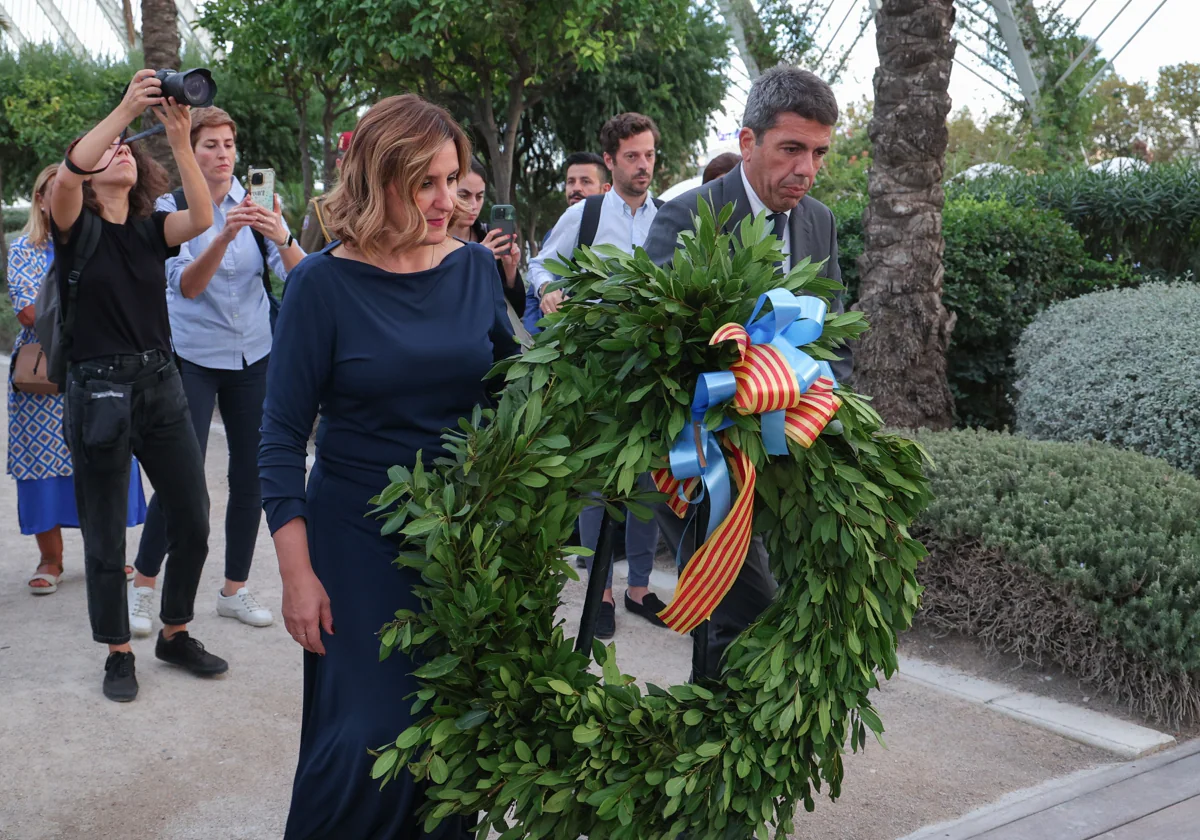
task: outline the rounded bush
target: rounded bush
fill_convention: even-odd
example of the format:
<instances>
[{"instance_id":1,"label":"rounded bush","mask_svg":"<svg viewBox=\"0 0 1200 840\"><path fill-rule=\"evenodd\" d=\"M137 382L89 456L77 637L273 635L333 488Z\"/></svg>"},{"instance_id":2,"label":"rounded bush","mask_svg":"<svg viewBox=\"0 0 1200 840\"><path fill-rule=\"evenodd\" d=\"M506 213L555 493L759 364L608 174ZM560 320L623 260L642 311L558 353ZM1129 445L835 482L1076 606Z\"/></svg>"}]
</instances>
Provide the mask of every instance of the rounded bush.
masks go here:
<instances>
[{"instance_id":1,"label":"rounded bush","mask_svg":"<svg viewBox=\"0 0 1200 840\"><path fill-rule=\"evenodd\" d=\"M1036 439L1064 441L1095 440L1154 456L1193 474L1200 473L1200 333L1193 316L1200 311L1200 287L1190 283L1156 284L1097 293L1055 305L1033 321L1022 337L1016 356L1018 378L1017 430Z\"/></svg>"}]
</instances>

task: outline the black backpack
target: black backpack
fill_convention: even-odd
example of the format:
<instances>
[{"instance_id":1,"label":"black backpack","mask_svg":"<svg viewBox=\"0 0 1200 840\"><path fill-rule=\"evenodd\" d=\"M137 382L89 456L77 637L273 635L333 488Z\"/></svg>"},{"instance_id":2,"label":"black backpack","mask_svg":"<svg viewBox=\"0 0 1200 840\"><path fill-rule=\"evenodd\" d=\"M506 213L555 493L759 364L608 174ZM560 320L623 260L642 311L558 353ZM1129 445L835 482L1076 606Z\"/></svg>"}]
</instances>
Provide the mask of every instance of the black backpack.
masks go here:
<instances>
[{"instance_id":1,"label":"black backpack","mask_svg":"<svg viewBox=\"0 0 1200 840\"><path fill-rule=\"evenodd\" d=\"M577 247L592 246L598 227L605 193L600 193L586 198ZM661 208L665 202L654 196L651 200L657 208Z\"/></svg>"},{"instance_id":2,"label":"black backpack","mask_svg":"<svg viewBox=\"0 0 1200 840\"><path fill-rule=\"evenodd\" d=\"M261 274L263 286L268 300L270 328L273 334L280 305L280 300L274 294L270 278L270 271L266 241L262 233L252 228L251 232L259 249L262 261L262 270ZM188 209L188 203L184 192L182 188L174 190L171 194L174 199L177 210L183 211Z\"/></svg>"}]
</instances>

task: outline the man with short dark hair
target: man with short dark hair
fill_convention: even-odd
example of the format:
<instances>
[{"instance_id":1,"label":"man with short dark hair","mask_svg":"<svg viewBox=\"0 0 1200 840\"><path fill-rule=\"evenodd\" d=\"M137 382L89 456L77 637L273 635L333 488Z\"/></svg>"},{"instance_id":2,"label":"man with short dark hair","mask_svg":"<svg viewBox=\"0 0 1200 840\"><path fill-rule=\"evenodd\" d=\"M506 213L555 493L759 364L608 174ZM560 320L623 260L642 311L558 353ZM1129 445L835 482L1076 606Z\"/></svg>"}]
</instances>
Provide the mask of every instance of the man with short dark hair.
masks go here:
<instances>
[{"instance_id":1,"label":"man with short dark hair","mask_svg":"<svg viewBox=\"0 0 1200 840\"><path fill-rule=\"evenodd\" d=\"M569 207L574 205L590 196L605 193L612 187L608 180L608 172L602 156L593 152L574 152L567 156L564 165L565 176L564 189ZM527 289L526 304L522 320L530 335L535 335L541 331L537 324L543 315L540 306L540 300L531 284ZM553 233L553 226L543 238L540 248L544 248Z\"/></svg>"},{"instance_id":2,"label":"man with short dark hair","mask_svg":"<svg viewBox=\"0 0 1200 840\"><path fill-rule=\"evenodd\" d=\"M693 229L698 197L706 199L717 214L731 201L735 210L721 232L733 232L745 217L766 211L786 255L783 270L788 272L795 262L806 257L824 265L821 274L840 283L835 219L829 208L807 195L830 149L833 127L839 118L838 105L829 85L811 72L782 64L760 75L751 85L739 139L742 162L727 174L675 198L660 209L644 246L651 259L660 266L672 261L681 232ZM699 632L707 627L706 636L699 639L693 661L693 678L717 678L724 649L772 602L776 588L762 539L755 537L734 585ZM700 544L694 527L685 533L684 523L661 504L656 516L668 544L674 548L684 542L682 556L691 557ZM841 359L829 363L839 382L844 382L853 371L850 347L840 348ZM708 503L704 500L694 522L707 522ZM845 309L839 295L830 309L841 313Z\"/></svg>"},{"instance_id":3,"label":"man with short dark hair","mask_svg":"<svg viewBox=\"0 0 1200 840\"><path fill-rule=\"evenodd\" d=\"M659 206L650 191L660 132L652 119L639 113L624 113L610 119L599 132L606 166L612 173L613 187L610 192L594 195L571 206L558 221L540 254L530 262L528 279L540 298L542 313L556 312L565 298L563 290L545 291L559 279L544 266L547 259L569 259L579 245L611 244L629 253L644 243ZM629 515L626 519L625 546L629 569L625 608L658 626L666 626L657 614L667 606L648 588L659 536L658 526ZM615 635L615 609L611 572L596 621L595 636L603 640ZM583 545L593 551L597 546L604 508L596 506L586 508L578 520Z\"/></svg>"}]
</instances>

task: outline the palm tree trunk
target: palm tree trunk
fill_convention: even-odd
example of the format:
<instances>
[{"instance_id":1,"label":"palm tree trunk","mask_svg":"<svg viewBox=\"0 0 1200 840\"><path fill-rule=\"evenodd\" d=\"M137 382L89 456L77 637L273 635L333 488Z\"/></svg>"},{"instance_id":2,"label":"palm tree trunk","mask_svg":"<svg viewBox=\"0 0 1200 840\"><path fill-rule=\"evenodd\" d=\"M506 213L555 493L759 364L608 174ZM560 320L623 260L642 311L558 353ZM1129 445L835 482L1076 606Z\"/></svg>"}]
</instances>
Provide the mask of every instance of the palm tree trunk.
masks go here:
<instances>
[{"instance_id":1,"label":"palm tree trunk","mask_svg":"<svg viewBox=\"0 0 1200 840\"><path fill-rule=\"evenodd\" d=\"M953 399L946 380L946 354L955 320L943 305L942 179L948 136L946 118L951 106L948 87L955 44L950 35L955 16L953 0L884 0L876 22L879 63L874 80L876 103L869 131L875 153L869 179L870 202L864 217L865 251L859 262L861 286L858 308L865 313L872 326L855 352L855 388L874 396L875 406L889 426L947 428L953 424Z\"/></svg>"},{"instance_id":2,"label":"palm tree trunk","mask_svg":"<svg viewBox=\"0 0 1200 840\"><path fill-rule=\"evenodd\" d=\"M174 0L141 0L142 20L142 33L145 67L153 69L180 69L180 39L177 20L177 10ZM166 136L161 134L142 141L155 159L166 168L170 176L172 188L180 184L174 160ZM143 130L158 124L158 120L148 110L142 117Z\"/></svg>"}]
</instances>

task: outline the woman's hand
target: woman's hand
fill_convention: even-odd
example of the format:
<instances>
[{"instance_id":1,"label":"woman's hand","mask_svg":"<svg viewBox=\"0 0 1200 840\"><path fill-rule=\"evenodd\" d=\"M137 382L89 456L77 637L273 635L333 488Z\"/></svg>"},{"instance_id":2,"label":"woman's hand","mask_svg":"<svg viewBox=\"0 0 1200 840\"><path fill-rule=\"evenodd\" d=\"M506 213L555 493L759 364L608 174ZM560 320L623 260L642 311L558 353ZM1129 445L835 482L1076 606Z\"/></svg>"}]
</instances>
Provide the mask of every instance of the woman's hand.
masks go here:
<instances>
[{"instance_id":1,"label":"woman's hand","mask_svg":"<svg viewBox=\"0 0 1200 840\"><path fill-rule=\"evenodd\" d=\"M311 568L296 571L283 579L283 613L286 629L293 639L306 650L321 655L326 653L321 637L321 630L333 635L333 621L329 598L324 587Z\"/></svg>"},{"instance_id":2,"label":"woman's hand","mask_svg":"<svg viewBox=\"0 0 1200 840\"><path fill-rule=\"evenodd\" d=\"M225 224L218 236L226 246L231 244L241 230L246 227L254 224L260 217L260 209L253 202L248 192L243 201L226 213L225 218Z\"/></svg>"},{"instance_id":3,"label":"woman's hand","mask_svg":"<svg viewBox=\"0 0 1200 840\"><path fill-rule=\"evenodd\" d=\"M31 304L21 309L17 314L17 318L19 322L23 327L28 328L34 327L36 319L36 310L35 306Z\"/></svg>"},{"instance_id":4,"label":"woman's hand","mask_svg":"<svg viewBox=\"0 0 1200 840\"><path fill-rule=\"evenodd\" d=\"M162 96L162 82L156 78L156 71L152 69L144 69L137 71L126 90L118 109L127 117L126 123L131 122L143 113L149 107L161 105L163 101Z\"/></svg>"},{"instance_id":5,"label":"woman's hand","mask_svg":"<svg viewBox=\"0 0 1200 840\"><path fill-rule=\"evenodd\" d=\"M253 228L258 231L267 239L275 243L278 247L282 247L290 236L283 220L279 195L274 195L274 212L268 212L256 204L252 205L256 215L256 219L252 224Z\"/></svg>"},{"instance_id":6,"label":"woman's hand","mask_svg":"<svg viewBox=\"0 0 1200 840\"><path fill-rule=\"evenodd\" d=\"M498 228L494 228L487 233L481 244L490 249L493 253L496 259L500 260L504 270L506 283L510 287L514 285L521 254L520 250L515 241L515 237L511 239Z\"/></svg>"},{"instance_id":7,"label":"woman's hand","mask_svg":"<svg viewBox=\"0 0 1200 840\"><path fill-rule=\"evenodd\" d=\"M156 112L157 117L165 126L168 139L173 149L191 145L190 136L191 123L190 106L178 104L173 97L168 97L165 103Z\"/></svg>"}]
</instances>

